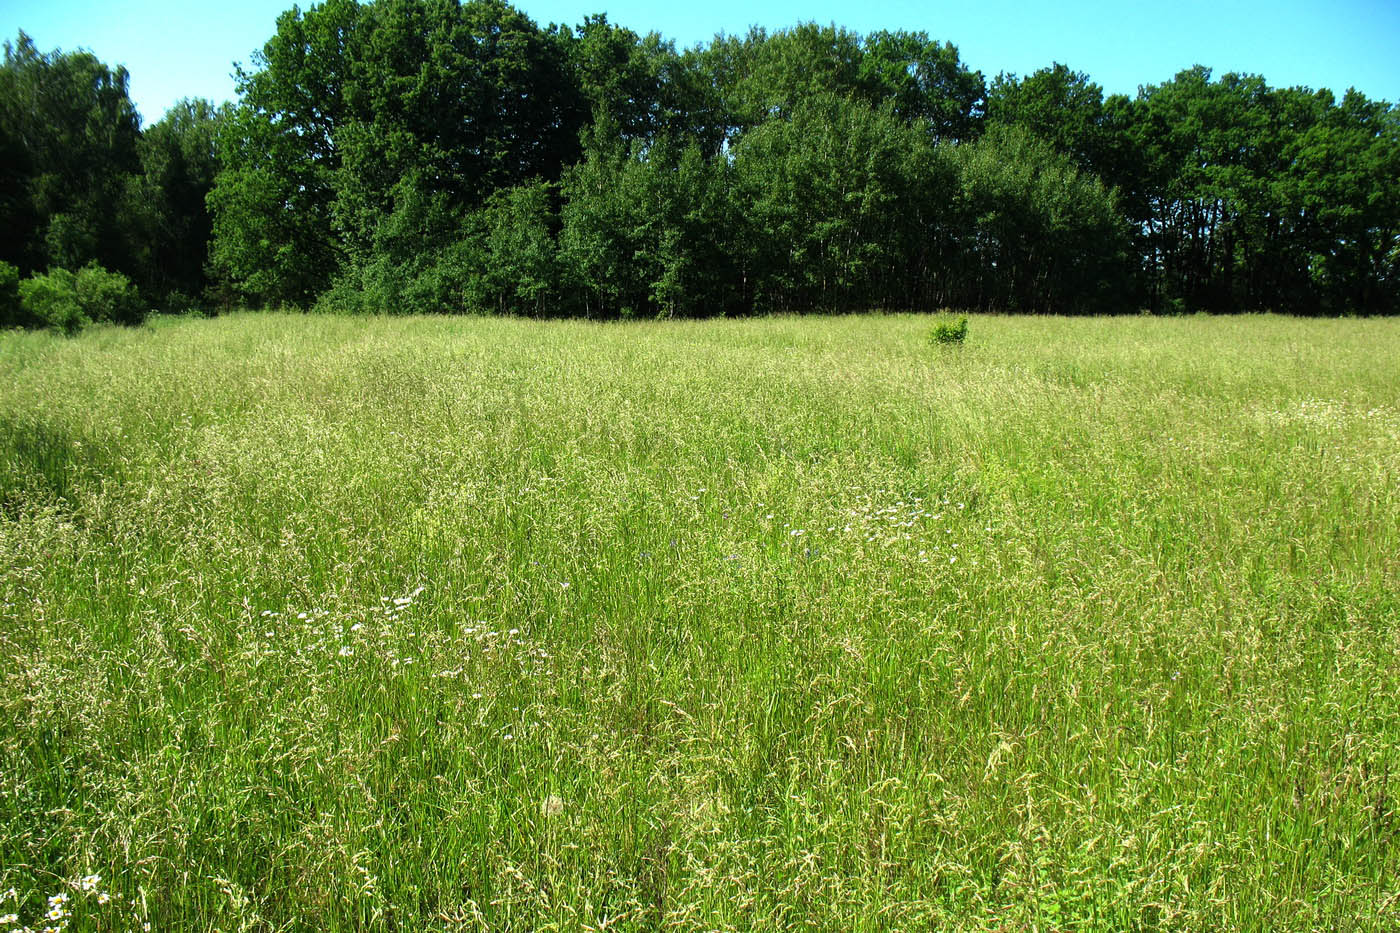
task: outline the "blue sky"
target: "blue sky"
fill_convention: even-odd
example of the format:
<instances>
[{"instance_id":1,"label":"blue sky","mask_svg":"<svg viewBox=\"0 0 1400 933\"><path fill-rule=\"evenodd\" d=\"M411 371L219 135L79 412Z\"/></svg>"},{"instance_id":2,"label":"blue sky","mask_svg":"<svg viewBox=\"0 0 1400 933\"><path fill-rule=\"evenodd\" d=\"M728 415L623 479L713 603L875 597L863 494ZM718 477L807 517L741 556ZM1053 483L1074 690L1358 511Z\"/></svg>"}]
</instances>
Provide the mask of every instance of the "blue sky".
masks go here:
<instances>
[{"instance_id":1,"label":"blue sky","mask_svg":"<svg viewBox=\"0 0 1400 933\"><path fill-rule=\"evenodd\" d=\"M540 23L577 23L588 13L607 12L611 20L642 32L654 29L685 47L708 39L718 32L743 33L753 24L774 28L808 20L841 25L863 33L882 28L920 30L957 45L965 62L990 77L1003 70L1025 73L1057 60L1087 73L1109 92L1134 93L1140 84L1157 83L1198 62L1221 72L1260 72L1272 85L1328 87L1340 92L1353 85L1371 97L1400 102L1400 0L1176 0L1170 3L1042 2L1022 3L999 0L949 2L814 0L756 3L727 0L662 5L641 0L521 0L515 4ZM291 5L290 0L226 0L220 3L129 0L120 3L77 0L0 0L0 29L9 40L25 29L42 50L88 48L109 64L125 64L131 73L130 91L145 119L153 122L180 96L201 96L222 100L232 97L232 61L245 62L273 31L277 14Z\"/></svg>"}]
</instances>

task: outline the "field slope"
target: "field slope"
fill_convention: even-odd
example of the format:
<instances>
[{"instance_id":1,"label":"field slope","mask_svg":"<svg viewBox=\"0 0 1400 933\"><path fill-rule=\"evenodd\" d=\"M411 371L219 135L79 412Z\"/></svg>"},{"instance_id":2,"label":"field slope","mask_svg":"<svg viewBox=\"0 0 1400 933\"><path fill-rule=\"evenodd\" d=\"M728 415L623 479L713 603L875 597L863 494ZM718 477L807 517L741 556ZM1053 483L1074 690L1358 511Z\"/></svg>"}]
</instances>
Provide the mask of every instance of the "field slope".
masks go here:
<instances>
[{"instance_id":1,"label":"field slope","mask_svg":"<svg viewBox=\"0 0 1400 933\"><path fill-rule=\"evenodd\" d=\"M965 347L930 346L928 318L896 316L619 325L491 319L349 319L264 314L96 331L74 339L0 334L0 891L0 910L34 926L52 909L83 929L286 930L805 929L850 930L1387 930L1400 920L1400 320L974 318Z\"/></svg>"}]
</instances>

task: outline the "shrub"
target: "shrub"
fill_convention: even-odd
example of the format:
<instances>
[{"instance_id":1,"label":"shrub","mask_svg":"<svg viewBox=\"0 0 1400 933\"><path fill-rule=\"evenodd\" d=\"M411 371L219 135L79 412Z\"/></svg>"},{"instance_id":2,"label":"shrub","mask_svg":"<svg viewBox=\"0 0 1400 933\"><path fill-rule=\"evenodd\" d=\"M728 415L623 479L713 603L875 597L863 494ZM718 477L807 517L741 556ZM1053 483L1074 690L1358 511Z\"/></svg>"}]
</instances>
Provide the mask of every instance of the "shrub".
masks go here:
<instances>
[{"instance_id":1,"label":"shrub","mask_svg":"<svg viewBox=\"0 0 1400 933\"><path fill-rule=\"evenodd\" d=\"M45 274L37 274L20 283L19 292L23 308L37 325L57 330L70 334L75 333L90 323L90 319L85 315L78 301L74 274L68 270L60 268Z\"/></svg>"},{"instance_id":2,"label":"shrub","mask_svg":"<svg viewBox=\"0 0 1400 933\"><path fill-rule=\"evenodd\" d=\"M965 340L968 327L968 316L964 315L956 318L949 316L935 323L931 336L932 342L942 345L962 344Z\"/></svg>"},{"instance_id":3,"label":"shrub","mask_svg":"<svg viewBox=\"0 0 1400 933\"><path fill-rule=\"evenodd\" d=\"M0 260L0 327L24 326L26 317L19 299L19 283L18 268Z\"/></svg>"},{"instance_id":4,"label":"shrub","mask_svg":"<svg viewBox=\"0 0 1400 933\"><path fill-rule=\"evenodd\" d=\"M142 320L144 313L137 290L125 276L105 270L94 263L76 272L59 268L44 274L35 275L19 284L20 301L32 323L71 334L94 322L134 324Z\"/></svg>"},{"instance_id":5,"label":"shrub","mask_svg":"<svg viewBox=\"0 0 1400 933\"><path fill-rule=\"evenodd\" d=\"M133 325L141 323L146 313L136 287L122 274L108 271L93 263L79 270L74 278L78 302L87 316L95 322Z\"/></svg>"},{"instance_id":6,"label":"shrub","mask_svg":"<svg viewBox=\"0 0 1400 933\"><path fill-rule=\"evenodd\" d=\"M184 316L199 315L206 315L210 313L208 306L193 295L184 292L177 289L168 293L160 303L161 311L167 314Z\"/></svg>"}]
</instances>

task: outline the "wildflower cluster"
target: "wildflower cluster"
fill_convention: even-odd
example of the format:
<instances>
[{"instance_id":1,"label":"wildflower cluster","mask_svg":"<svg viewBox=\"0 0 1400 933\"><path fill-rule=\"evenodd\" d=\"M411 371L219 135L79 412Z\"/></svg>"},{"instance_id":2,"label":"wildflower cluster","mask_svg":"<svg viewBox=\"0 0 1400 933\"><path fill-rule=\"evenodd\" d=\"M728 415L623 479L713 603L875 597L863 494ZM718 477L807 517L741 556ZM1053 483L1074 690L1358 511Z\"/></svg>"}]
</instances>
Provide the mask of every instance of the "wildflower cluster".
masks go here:
<instances>
[{"instance_id":1,"label":"wildflower cluster","mask_svg":"<svg viewBox=\"0 0 1400 933\"><path fill-rule=\"evenodd\" d=\"M854 501L840 507L828 518L807 523L783 522L761 502L755 504L760 519L776 534L780 533L810 559L848 551L853 560L869 557L874 549L927 564L938 560L948 566L959 564L964 556L963 549L980 541L971 520L973 512L968 500L951 494L931 497L900 493L892 489L850 486ZM735 554L722 559L728 561L740 560L739 555ZM989 523L980 530L988 534L993 530ZM979 566L979 560L968 560L970 566Z\"/></svg>"},{"instance_id":2,"label":"wildflower cluster","mask_svg":"<svg viewBox=\"0 0 1400 933\"><path fill-rule=\"evenodd\" d=\"M274 655L312 670L322 670L326 659L340 663L380 661L387 665L391 676L403 676L425 663L437 678L469 677L469 662L473 659L484 662L513 661L524 675L538 675L545 670L552 656L541 646L527 640L518 627L509 628L485 619L470 620L454 632L433 627L421 631L413 612L426 587L420 586L404 595L379 597L379 603L349 610L334 610L318 607L295 611L264 610L258 615L261 654Z\"/></svg>"},{"instance_id":3,"label":"wildflower cluster","mask_svg":"<svg viewBox=\"0 0 1400 933\"><path fill-rule=\"evenodd\" d=\"M289 653L304 659L325 655L337 658L351 658L372 632L388 635L412 636L416 633L400 624L408 614L417 598L424 592L424 586L420 586L406 595L394 597L381 597L378 604L349 612L335 611L322 607L313 607L297 611L262 610L257 619L262 623L263 653ZM391 650L386 657L396 668L401 663L413 664L413 657L401 658Z\"/></svg>"},{"instance_id":4,"label":"wildflower cluster","mask_svg":"<svg viewBox=\"0 0 1400 933\"><path fill-rule=\"evenodd\" d=\"M1348 422L1360 422L1375 426L1395 425L1398 411L1387 406L1375 406L1363 409L1337 399L1303 398L1290 407L1268 409L1262 413L1265 420L1280 425L1300 425L1317 430L1336 430L1347 426Z\"/></svg>"},{"instance_id":5,"label":"wildflower cluster","mask_svg":"<svg viewBox=\"0 0 1400 933\"><path fill-rule=\"evenodd\" d=\"M518 661L523 672L529 674L538 674L552 657L543 647L527 642L518 628L512 628L502 631L489 625L486 621L476 620L462 630L462 637L475 640L483 659L500 659L504 657L513 657ZM438 676L453 676L452 672L443 672Z\"/></svg>"},{"instance_id":6,"label":"wildflower cluster","mask_svg":"<svg viewBox=\"0 0 1400 933\"><path fill-rule=\"evenodd\" d=\"M101 916L103 909L119 909L123 896L103 888L101 875L94 873L83 876L74 882L66 882L64 886L80 895L76 898L66 890L61 890L47 897L45 909L35 925L21 924L18 890L12 886L0 898L0 909L11 908L8 912L0 914L0 933L64 933L75 920L95 919ZM123 910L110 920L118 921L129 919L133 928L148 933L152 926L133 909L127 917Z\"/></svg>"},{"instance_id":7,"label":"wildflower cluster","mask_svg":"<svg viewBox=\"0 0 1400 933\"><path fill-rule=\"evenodd\" d=\"M860 534L867 543L880 542L887 546L901 540L908 541L918 532L914 530L929 521L937 522L943 518L943 514L925 508L923 497L915 496L897 498L893 503L885 504L894 493L879 488L873 493L860 494L855 503L845 511L843 532ZM950 505L946 496L942 501L945 507ZM958 503L958 509L965 508L964 503Z\"/></svg>"}]
</instances>

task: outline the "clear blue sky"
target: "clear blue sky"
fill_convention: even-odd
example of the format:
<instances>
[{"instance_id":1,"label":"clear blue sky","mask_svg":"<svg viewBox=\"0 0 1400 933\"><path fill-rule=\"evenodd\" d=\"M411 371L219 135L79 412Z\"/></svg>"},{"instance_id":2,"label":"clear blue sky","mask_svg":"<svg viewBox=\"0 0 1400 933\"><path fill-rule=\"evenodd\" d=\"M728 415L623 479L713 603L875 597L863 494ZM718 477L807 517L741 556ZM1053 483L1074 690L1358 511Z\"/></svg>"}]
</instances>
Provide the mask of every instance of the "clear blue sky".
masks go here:
<instances>
[{"instance_id":1,"label":"clear blue sky","mask_svg":"<svg viewBox=\"0 0 1400 933\"><path fill-rule=\"evenodd\" d=\"M1140 84L1157 83L1198 62L1221 74L1228 71L1259 73L1275 86L1329 87L1340 93L1352 85L1371 97L1400 102L1400 0L1175 0L1171 3L980 0L918 2L914 0L780 0L763 4L725 0L664 5L640 0L521 0L516 5L544 26L550 22L578 23L587 13L607 12L611 20L642 32L654 29L685 47L708 39L718 32L743 33L753 24L774 28L808 20L841 25L863 33L882 28L920 30L957 45L965 62L990 77L1003 70L1025 73L1058 60L1089 75L1109 92L1134 93ZM130 90L144 118L153 122L180 96L204 96L220 101L233 97L232 62L243 61L273 33L276 16L291 0L224 0L218 3L165 0L0 0L0 28L11 41L23 28L42 50L87 48L109 64L125 64L131 73Z\"/></svg>"}]
</instances>

